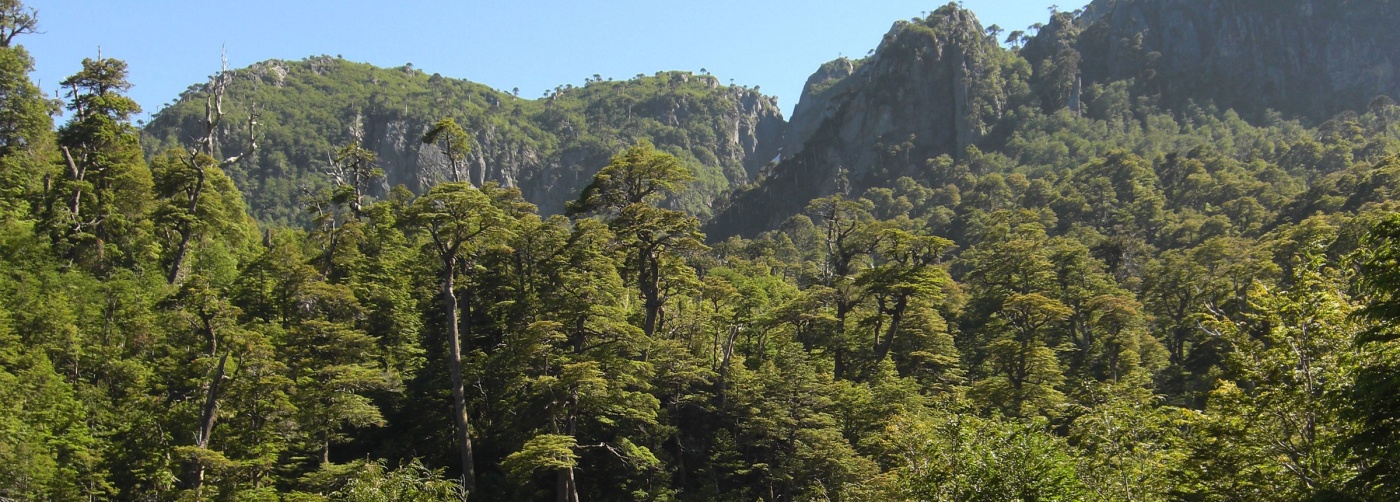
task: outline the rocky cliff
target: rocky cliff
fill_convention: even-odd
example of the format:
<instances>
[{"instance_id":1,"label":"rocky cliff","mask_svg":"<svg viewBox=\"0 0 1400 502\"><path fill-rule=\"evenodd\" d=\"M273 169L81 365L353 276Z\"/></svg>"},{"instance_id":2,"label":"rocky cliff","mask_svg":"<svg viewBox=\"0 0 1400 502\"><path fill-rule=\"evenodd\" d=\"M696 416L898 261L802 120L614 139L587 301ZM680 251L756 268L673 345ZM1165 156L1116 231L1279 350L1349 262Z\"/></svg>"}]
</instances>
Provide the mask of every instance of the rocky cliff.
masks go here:
<instances>
[{"instance_id":1,"label":"rocky cliff","mask_svg":"<svg viewBox=\"0 0 1400 502\"><path fill-rule=\"evenodd\" d=\"M1000 152L1025 137L1028 118L1066 110L1075 117L1095 114L1085 99L1123 92L1100 102L1117 101L1118 115L1142 118L1148 113L1180 114L1194 105L1214 105L1216 111L1232 110L1250 121L1268 120L1270 110L1315 125L1347 110L1365 111L1376 96L1400 97L1400 29L1400 5L1387 0L1097 0L1082 10L1054 13L1048 21L1010 47L1000 46L996 33L985 32L973 14L951 3L923 19L896 23L873 55L861 61L841 59L823 65L808 81L789 128L780 162L766 177L736 193L706 229L714 236L749 235L769 229L802 210L808 200L840 191L858 194L870 187L888 185L902 175L919 176L928 160L945 154L957 160L973 145L985 152Z\"/></svg>"},{"instance_id":2,"label":"rocky cliff","mask_svg":"<svg viewBox=\"0 0 1400 502\"><path fill-rule=\"evenodd\" d=\"M956 154L992 132L1029 74L1030 69L995 44L971 12L951 6L939 9L926 19L896 22L872 56L860 61L841 59L828 63L809 79L793 115L781 161L764 180L733 197L730 204L709 227L718 235L749 234L771 228L798 211L811 199L839 191L855 192L917 171L926 159L945 154Z\"/></svg>"},{"instance_id":3,"label":"rocky cliff","mask_svg":"<svg viewBox=\"0 0 1400 502\"><path fill-rule=\"evenodd\" d=\"M704 217L715 198L735 184L747 183L758 170L777 156L787 127L774 99L743 86L721 85L715 76L666 71L621 82L590 78L584 86L564 85L533 101L466 81L430 75L410 67L384 69L325 56L299 61L266 61L238 71L225 103L229 116L219 134L219 143L233 149L240 145L237 126L250 103L258 107L263 150L230 173L249 199L251 209L261 220L298 222L302 194L326 186L330 154L356 136L374 153L386 174L382 189L402 184L417 192L451 177L444 156L435 146L422 144L421 136L439 118L453 117L475 136L464 175L474 183L493 181L518 188L545 213L558 213L616 152L644 138L676 156L696 173L695 188L674 203ZM145 130L150 151L177 146L196 132L203 118L204 86L194 86L177 103L159 112Z\"/></svg>"},{"instance_id":4,"label":"rocky cliff","mask_svg":"<svg viewBox=\"0 0 1400 502\"><path fill-rule=\"evenodd\" d=\"M1400 10L1392 0L1095 0L1076 21L1083 32L1073 44L1082 55L1084 80L1097 82L1135 78L1151 92L1160 93L1169 103L1208 102L1254 117L1270 109L1320 122L1344 110L1364 109L1374 96L1400 94L1400 80L1396 79L1400 55Z\"/></svg>"}]
</instances>

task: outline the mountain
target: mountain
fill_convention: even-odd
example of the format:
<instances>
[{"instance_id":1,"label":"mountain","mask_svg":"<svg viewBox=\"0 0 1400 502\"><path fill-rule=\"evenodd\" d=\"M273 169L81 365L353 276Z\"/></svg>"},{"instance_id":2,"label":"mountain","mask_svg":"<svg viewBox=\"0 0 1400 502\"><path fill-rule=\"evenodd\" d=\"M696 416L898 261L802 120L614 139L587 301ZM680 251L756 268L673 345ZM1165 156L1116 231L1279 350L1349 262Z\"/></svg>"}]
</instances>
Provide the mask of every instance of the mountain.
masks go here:
<instances>
[{"instance_id":1,"label":"mountain","mask_svg":"<svg viewBox=\"0 0 1400 502\"><path fill-rule=\"evenodd\" d=\"M929 164L942 156L965 162L982 151L1009 158L1008 168L1049 174L1093 157L1071 143L1042 151L1027 150L1029 138L1052 136L1077 119L1085 128L1154 128L1149 119L1156 116L1188 128L1202 114L1212 121L1244 120L1263 127L1293 119L1314 125L1348 110L1362 111L1394 102L1374 98L1400 96L1400 81L1394 79L1400 48L1393 26L1400 14L1388 1L1306 0L1272 1L1174 0L1097 0L1082 10L1054 13L1047 24L1032 27L1035 33L1012 32L1003 47L999 28L986 29L971 12L950 3L925 18L896 22L873 54L862 60L839 59L822 66L808 81L791 120L780 161L761 179L730 194L707 228L712 237L753 234L775 228L815 198L838 192L860 194L871 187L891 186L898 177L909 176L933 186L944 186ZM1157 142L1141 142L1121 134L1107 139L1108 146L1129 149L1141 155L1180 153Z\"/></svg>"},{"instance_id":2,"label":"mountain","mask_svg":"<svg viewBox=\"0 0 1400 502\"><path fill-rule=\"evenodd\" d=\"M1084 81L1097 83L1139 77L1147 90L1160 94L1173 103L1213 101L1218 107L1234 109L1247 116L1256 116L1269 109L1319 122L1342 111L1363 108L1375 96L1400 94L1397 66L1400 62L1400 35L1392 27L1400 22L1400 12L1391 0L1095 0L1076 18L1066 12L1051 21L1052 28L1073 27L1072 47L1082 54Z\"/></svg>"},{"instance_id":3,"label":"mountain","mask_svg":"<svg viewBox=\"0 0 1400 502\"><path fill-rule=\"evenodd\" d=\"M773 98L746 87L720 84L716 76L664 71L619 82L592 77L583 87L562 86L533 101L475 83L428 74L409 66L387 69L322 55L299 61L270 60L235 71L223 106L228 115L217 136L219 144L237 150L249 105L257 107L262 149L228 173L247 195L250 211L262 221L299 222L302 193L329 185L325 172L332 154L359 134L362 146L374 152L385 175L380 191L402 184L417 192L450 177L438 147L422 144L421 137L436 120L451 116L473 135L475 144L466 161L472 182L493 181L518 188L545 213L559 213L614 153L640 140L651 140L659 149L676 156L697 175L694 188L672 203L697 215L706 216L714 198L734 184L747 182L763 166L776 157L787 126ZM148 154L178 146L195 134L204 119L206 85L194 85L174 103L156 114L144 130Z\"/></svg>"},{"instance_id":4,"label":"mountain","mask_svg":"<svg viewBox=\"0 0 1400 502\"><path fill-rule=\"evenodd\" d=\"M746 235L772 228L814 198L840 190L857 192L916 170L923 160L962 150L991 134L1025 86L1031 69L985 34L972 12L947 6L923 20L896 22L872 56L860 61L840 59L823 66L807 83L794 113L779 165L760 184L736 194L730 207L711 222L712 233L728 234L731 229ZM769 218L753 218L753 214L768 214Z\"/></svg>"}]
</instances>

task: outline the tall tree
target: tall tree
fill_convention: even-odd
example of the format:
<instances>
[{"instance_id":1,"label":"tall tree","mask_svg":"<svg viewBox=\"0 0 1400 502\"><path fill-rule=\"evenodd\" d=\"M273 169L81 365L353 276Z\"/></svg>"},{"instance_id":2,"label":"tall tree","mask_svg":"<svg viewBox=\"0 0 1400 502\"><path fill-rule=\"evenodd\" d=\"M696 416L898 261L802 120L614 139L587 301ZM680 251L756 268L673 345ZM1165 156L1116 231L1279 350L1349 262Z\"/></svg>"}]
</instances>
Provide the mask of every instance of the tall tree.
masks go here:
<instances>
[{"instance_id":1,"label":"tall tree","mask_svg":"<svg viewBox=\"0 0 1400 502\"><path fill-rule=\"evenodd\" d=\"M1358 283L1366 301L1359 314L1370 323L1367 330L1355 341L1360 351L1355 386L1346 393L1347 405L1343 413L1357 423L1356 434L1346 440L1346 446L1367 462L1354 483L1366 494L1378 500L1400 498L1400 331L1395 326L1400 317L1400 215L1392 214L1373 225L1363 239L1359 254L1360 271Z\"/></svg>"},{"instance_id":2,"label":"tall tree","mask_svg":"<svg viewBox=\"0 0 1400 502\"><path fill-rule=\"evenodd\" d=\"M482 180L462 180L462 165L471 150L471 140L466 131L451 117L438 120L425 134L422 139L422 143L435 145L447 158L449 171L449 179L453 182L474 182L474 186L482 186Z\"/></svg>"},{"instance_id":3,"label":"tall tree","mask_svg":"<svg viewBox=\"0 0 1400 502\"><path fill-rule=\"evenodd\" d=\"M448 328L448 355L452 381L452 390L457 443L460 448L464 486L470 492L475 491L475 472L462 364L462 334L472 335L469 322L463 331L460 322L457 284L458 270L464 267L471 271L476 265L474 259L483 248L493 243L502 242L511 232L507 215L485 193L466 183L455 182L438 185L416 200L409 209L409 223L427 234L426 249L439 260L443 278L442 291ZM471 292L468 286L466 320L471 318Z\"/></svg>"},{"instance_id":4,"label":"tall tree","mask_svg":"<svg viewBox=\"0 0 1400 502\"><path fill-rule=\"evenodd\" d=\"M162 204L157 210L157 218L167 220L178 236L169 260L166 278L170 285L179 281L192 242L207 233L237 233L234 229L219 227L239 223L242 218L235 214L227 214L220 210L235 205L238 213L242 213L242 197L224 175L224 170L257 152L257 114L254 107L249 107L246 118L247 146L239 153L217 161L215 156L219 154L216 136L224 118L223 102L228 84L233 77L225 59L222 70L205 87L205 114L200 130L200 134L184 154L171 153L163 166L154 166L155 181ZM211 202L206 194L212 184L217 192Z\"/></svg>"},{"instance_id":5,"label":"tall tree","mask_svg":"<svg viewBox=\"0 0 1400 502\"><path fill-rule=\"evenodd\" d=\"M866 289L875 302L878 318L875 323L875 333L873 365L877 367L888 355L910 309L931 308L941 301L943 289L951 280L943 269L937 266L943 254L952 246L952 242L939 237L923 236L892 226L880 232L877 245L872 249L875 265L857 277L856 284ZM887 328L883 316L888 316Z\"/></svg>"},{"instance_id":6,"label":"tall tree","mask_svg":"<svg viewBox=\"0 0 1400 502\"><path fill-rule=\"evenodd\" d=\"M638 288L643 300L643 331L651 337L663 321L662 310L667 301L667 271L676 269L682 277L670 276L683 281L685 275L693 275L681 261L685 254L704 249L703 238L696 218L680 211L659 207L666 197L678 194L693 177L673 156L656 150L650 143L643 142L615 156L610 163L596 174L577 200L569 204L568 212L573 215L597 215L605 219L629 255L624 270Z\"/></svg>"},{"instance_id":7,"label":"tall tree","mask_svg":"<svg viewBox=\"0 0 1400 502\"><path fill-rule=\"evenodd\" d=\"M52 114L57 111L57 103L46 98L43 93L27 76L35 63L22 46L0 46L0 215L7 214L29 216L41 190L43 176L49 169L47 164L54 159L54 140ZM4 3L0 3L0 35L3 31ZM19 4L12 0L6 3Z\"/></svg>"},{"instance_id":8,"label":"tall tree","mask_svg":"<svg viewBox=\"0 0 1400 502\"><path fill-rule=\"evenodd\" d=\"M30 8L26 8L20 0L0 0L0 48L10 48L16 36L35 32L38 26L37 10Z\"/></svg>"},{"instance_id":9,"label":"tall tree","mask_svg":"<svg viewBox=\"0 0 1400 502\"><path fill-rule=\"evenodd\" d=\"M860 258L869 255L876 240L877 229L869 210L869 201L847 199L841 193L811 201L807 207L807 212L814 218L820 235L823 259L819 275L820 284L825 288L829 301L835 308L834 332L830 341L834 355L834 375L838 378L846 378L851 362L847 330L848 318L857 306L865 300L865 290L854 284L861 265Z\"/></svg>"},{"instance_id":10,"label":"tall tree","mask_svg":"<svg viewBox=\"0 0 1400 502\"><path fill-rule=\"evenodd\" d=\"M118 59L84 59L82 71L60 82L67 90L72 119L59 130L58 142L66 169L49 191L45 222L61 255L98 271L108 271L114 265L130 265L150 250L144 249L149 223L145 218L151 198L151 176L142 157L137 130L129 123L131 115L140 111L139 105L121 93L130 88L126 63Z\"/></svg>"}]
</instances>

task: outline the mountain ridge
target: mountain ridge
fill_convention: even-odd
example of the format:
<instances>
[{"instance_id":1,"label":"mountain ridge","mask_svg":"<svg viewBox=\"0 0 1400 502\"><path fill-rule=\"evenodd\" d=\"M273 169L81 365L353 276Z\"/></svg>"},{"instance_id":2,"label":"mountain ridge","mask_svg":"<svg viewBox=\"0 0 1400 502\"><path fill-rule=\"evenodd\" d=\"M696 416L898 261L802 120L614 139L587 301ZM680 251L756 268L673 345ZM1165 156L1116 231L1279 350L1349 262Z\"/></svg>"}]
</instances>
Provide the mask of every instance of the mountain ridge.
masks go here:
<instances>
[{"instance_id":1,"label":"mountain ridge","mask_svg":"<svg viewBox=\"0 0 1400 502\"><path fill-rule=\"evenodd\" d=\"M697 174L693 189L674 204L696 214L706 215L713 199L733 184L745 182L777 155L787 125L773 98L746 87L722 84L712 75L672 71L620 81L589 79L585 86L562 85L539 99L529 100L466 80L452 79L408 67L386 69L322 55L299 61L267 60L236 71L224 104L230 115L216 135L219 145L239 145L242 132L233 126L251 103L258 107L264 148L245 164L231 167L230 174L248 194L250 210L264 221L296 222L304 194L326 186L330 153L360 135L361 146L375 153L386 175L376 192L381 195L398 184L419 192L448 177L440 150L419 140L436 120L453 116L473 137L475 145L466 160L469 178L478 184L487 180L518 188L545 213L557 213L618 150L645 139L678 158ZM148 155L177 146L199 128L204 117L205 86L195 84L171 106L155 114L145 130Z\"/></svg>"},{"instance_id":2,"label":"mountain ridge","mask_svg":"<svg viewBox=\"0 0 1400 502\"><path fill-rule=\"evenodd\" d=\"M1373 40L1374 28L1400 15L1379 5L1341 0L1268 2L1098 0L1081 10L1056 13L1032 35L1013 31L1006 46L969 11L951 3L920 19L896 22L872 56L858 61L839 59L823 65L810 78L791 120L780 164L770 169L770 176L735 191L706 228L714 237L749 236L774 228L801 210L806 201L840 191L858 195L870 187L891 186L898 176L927 177L923 163L942 156L966 160L968 147L991 153L1004 152L1026 131L1027 117L1066 110L1073 115L1107 121L1105 96L1111 96L1120 110L1143 105L1182 117L1203 106L1221 117L1234 112L1254 124L1295 118L1315 124L1347 111L1365 111L1377 96L1400 97L1393 61L1400 61L1400 40L1390 45L1391 31ZM1137 111L1128 119L1144 122L1148 113ZM766 218L752 218L761 208L773 208ZM827 143L810 141L825 129Z\"/></svg>"}]
</instances>

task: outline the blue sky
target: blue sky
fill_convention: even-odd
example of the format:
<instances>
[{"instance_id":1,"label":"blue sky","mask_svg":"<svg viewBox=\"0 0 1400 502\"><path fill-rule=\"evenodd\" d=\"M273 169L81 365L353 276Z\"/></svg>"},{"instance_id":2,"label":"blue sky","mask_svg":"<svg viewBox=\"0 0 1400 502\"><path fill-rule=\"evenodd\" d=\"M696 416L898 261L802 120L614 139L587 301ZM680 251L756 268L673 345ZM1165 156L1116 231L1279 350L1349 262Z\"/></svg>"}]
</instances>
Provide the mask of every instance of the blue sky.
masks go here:
<instances>
[{"instance_id":1,"label":"blue sky","mask_svg":"<svg viewBox=\"0 0 1400 502\"><path fill-rule=\"evenodd\" d=\"M709 71L723 81L760 87L763 92L777 96L786 115L796 103L805 79L822 63L840 56L859 57L875 47L894 21L917 16L944 3L897 0L863 2L819 0L591 1L533 0L493 1L471 0L249 0L230 2L178 0L27 0L39 12L41 33L18 39L36 57L35 79L51 94L63 78L76 72L82 59L98 54L126 60L130 67L131 94L149 114L159 110L190 85L201 82L218 70L220 47L225 46L232 69L267 59L296 59L323 54L384 66L411 64L423 71L472 80L503 90L519 87L522 97L536 97L559 84L579 84L594 74L620 79L667 70ZM984 24L1019 29L1048 18L1047 0L965 0Z\"/></svg>"}]
</instances>

